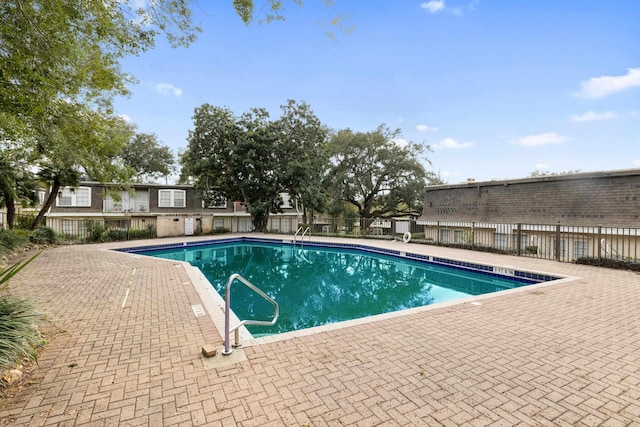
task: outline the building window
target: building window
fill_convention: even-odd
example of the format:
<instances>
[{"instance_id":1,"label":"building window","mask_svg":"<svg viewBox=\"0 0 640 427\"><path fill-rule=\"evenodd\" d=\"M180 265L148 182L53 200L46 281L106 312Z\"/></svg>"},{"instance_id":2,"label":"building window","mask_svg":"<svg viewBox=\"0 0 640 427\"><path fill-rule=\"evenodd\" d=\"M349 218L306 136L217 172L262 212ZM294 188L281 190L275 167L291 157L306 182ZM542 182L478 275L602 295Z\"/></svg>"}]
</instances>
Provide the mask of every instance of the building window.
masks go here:
<instances>
[{"instance_id":1,"label":"building window","mask_svg":"<svg viewBox=\"0 0 640 427\"><path fill-rule=\"evenodd\" d=\"M272 231L280 231L280 218L272 218Z\"/></svg>"},{"instance_id":2,"label":"building window","mask_svg":"<svg viewBox=\"0 0 640 427\"><path fill-rule=\"evenodd\" d=\"M280 206L282 208L292 208L291 202L291 198L289 194L290 193L279 193L280 196L282 200L282 202Z\"/></svg>"},{"instance_id":3,"label":"building window","mask_svg":"<svg viewBox=\"0 0 640 427\"><path fill-rule=\"evenodd\" d=\"M455 230L454 233L454 243L460 244L464 244L465 242L465 232L462 230Z\"/></svg>"},{"instance_id":4,"label":"building window","mask_svg":"<svg viewBox=\"0 0 640 427\"><path fill-rule=\"evenodd\" d=\"M450 230L448 229L444 229L440 230L440 241L443 243L449 243L450 241Z\"/></svg>"},{"instance_id":5,"label":"building window","mask_svg":"<svg viewBox=\"0 0 640 427\"><path fill-rule=\"evenodd\" d=\"M494 247L499 248L506 249L508 246L508 235L505 233L494 233L494 238L493 236L494 242Z\"/></svg>"},{"instance_id":6,"label":"building window","mask_svg":"<svg viewBox=\"0 0 640 427\"><path fill-rule=\"evenodd\" d=\"M56 206L63 207L91 207L91 188L87 187L71 188L73 187L64 187L59 193L59 195L57 199Z\"/></svg>"},{"instance_id":7,"label":"building window","mask_svg":"<svg viewBox=\"0 0 640 427\"><path fill-rule=\"evenodd\" d=\"M283 227L282 232L287 233L291 232L291 218L283 218L282 221L282 225Z\"/></svg>"},{"instance_id":8,"label":"building window","mask_svg":"<svg viewBox=\"0 0 640 427\"><path fill-rule=\"evenodd\" d=\"M158 207L163 208L183 208L187 205L185 204L186 198L186 190L172 190L164 189L162 190L158 190Z\"/></svg>"},{"instance_id":9,"label":"building window","mask_svg":"<svg viewBox=\"0 0 640 427\"><path fill-rule=\"evenodd\" d=\"M63 235L71 236L74 235L74 222L70 220L65 219L61 219L61 230Z\"/></svg>"},{"instance_id":10,"label":"building window","mask_svg":"<svg viewBox=\"0 0 640 427\"><path fill-rule=\"evenodd\" d=\"M586 241L574 241L574 245L573 258L574 260L588 256L588 242Z\"/></svg>"},{"instance_id":11,"label":"building window","mask_svg":"<svg viewBox=\"0 0 640 427\"><path fill-rule=\"evenodd\" d=\"M566 256L566 240L562 239L560 241L560 254L556 254L556 239L553 239L553 253L554 257L561 259L565 258Z\"/></svg>"},{"instance_id":12,"label":"building window","mask_svg":"<svg viewBox=\"0 0 640 427\"><path fill-rule=\"evenodd\" d=\"M224 227L224 218L215 218L215 223L214 227L216 230L223 229Z\"/></svg>"}]
</instances>

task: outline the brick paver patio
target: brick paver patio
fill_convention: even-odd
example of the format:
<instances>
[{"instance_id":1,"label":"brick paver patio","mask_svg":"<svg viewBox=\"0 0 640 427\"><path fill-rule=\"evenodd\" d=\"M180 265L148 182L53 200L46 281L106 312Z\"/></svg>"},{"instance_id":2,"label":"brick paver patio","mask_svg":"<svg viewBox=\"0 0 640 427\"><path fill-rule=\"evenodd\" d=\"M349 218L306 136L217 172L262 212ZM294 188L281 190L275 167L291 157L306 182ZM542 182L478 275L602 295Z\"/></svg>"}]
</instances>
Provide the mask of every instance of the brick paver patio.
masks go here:
<instances>
[{"instance_id":1,"label":"brick paver patio","mask_svg":"<svg viewBox=\"0 0 640 427\"><path fill-rule=\"evenodd\" d=\"M430 309L281 340L258 340L233 355L239 362L218 355L206 361L199 352L204 343L222 344L220 333L209 316L195 316L192 305L201 304L213 312L211 301L204 301L183 263L113 252L106 249L142 242L61 247L48 250L11 281L11 292L34 301L62 331L46 348L32 384L0 406L2 425L84 425L339 426L417 425L495 426L640 426L640 277L637 273L395 242L366 242L371 245L406 247L409 251L576 277L557 284L524 289Z\"/></svg>"}]
</instances>

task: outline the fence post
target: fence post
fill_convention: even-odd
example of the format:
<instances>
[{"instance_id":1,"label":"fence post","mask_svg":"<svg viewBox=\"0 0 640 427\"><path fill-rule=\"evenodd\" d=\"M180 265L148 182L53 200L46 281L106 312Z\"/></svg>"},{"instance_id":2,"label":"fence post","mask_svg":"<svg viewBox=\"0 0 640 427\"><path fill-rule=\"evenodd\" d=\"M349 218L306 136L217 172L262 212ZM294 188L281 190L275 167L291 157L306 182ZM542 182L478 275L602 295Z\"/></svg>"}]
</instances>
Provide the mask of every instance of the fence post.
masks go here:
<instances>
[{"instance_id":1,"label":"fence post","mask_svg":"<svg viewBox=\"0 0 640 427\"><path fill-rule=\"evenodd\" d=\"M598 226L597 237L597 258L600 259L601 259L602 255L602 226L600 225Z\"/></svg>"},{"instance_id":2,"label":"fence post","mask_svg":"<svg viewBox=\"0 0 640 427\"><path fill-rule=\"evenodd\" d=\"M555 259L558 261L562 260L561 259L561 234L560 232L561 228L559 222L556 226L556 230L555 249Z\"/></svg>"},{"instance_id":3,"label":"fence post","mask_svg":"<svg viewBox=\"0 0 640 427\"><path fill-rule=\"evenodd\" d=\"M472 221L471 226L471 243L472 249L475 245L475 221Z\"/></svg>"}]
</instances>

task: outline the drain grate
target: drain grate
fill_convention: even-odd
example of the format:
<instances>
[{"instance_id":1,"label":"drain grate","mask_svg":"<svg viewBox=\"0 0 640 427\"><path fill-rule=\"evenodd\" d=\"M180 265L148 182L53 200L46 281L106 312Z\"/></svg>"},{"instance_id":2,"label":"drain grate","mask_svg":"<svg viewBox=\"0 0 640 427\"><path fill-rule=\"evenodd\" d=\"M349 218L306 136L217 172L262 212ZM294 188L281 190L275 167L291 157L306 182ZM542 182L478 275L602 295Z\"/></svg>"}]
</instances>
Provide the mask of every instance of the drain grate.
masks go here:
<instances>
[{"instance_id":1,"label":"drain grate","mask_svg":"<svg viewBox=\"0 0 640 427\"><path fill-rule=\"evenodd\" d=\"M205 314L205 312L202 306L200 305L192 305L192 309L196 317L204 316Z\"/></svg>"}]
</instances>

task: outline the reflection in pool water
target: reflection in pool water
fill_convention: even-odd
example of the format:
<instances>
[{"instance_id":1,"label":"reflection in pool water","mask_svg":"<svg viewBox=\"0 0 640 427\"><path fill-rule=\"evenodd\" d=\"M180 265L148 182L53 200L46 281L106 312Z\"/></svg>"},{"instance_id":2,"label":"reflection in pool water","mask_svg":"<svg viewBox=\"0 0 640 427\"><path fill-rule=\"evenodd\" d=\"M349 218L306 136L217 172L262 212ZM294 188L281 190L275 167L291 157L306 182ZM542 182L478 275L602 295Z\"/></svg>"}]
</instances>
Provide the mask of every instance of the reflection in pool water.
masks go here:
<instances>
[{"instance_id":1,"label":"reflection in pool water","mask_svg":"<svg viewBox=\"0 0 640 427\"><path fill-rule=\"evenodd\" d=\"M232 273L239 273L277 301L280 307L280 317L274 326L248 326L249 331L257 335L280 333L441 302L512 288L527 284L505 278L438 265L352 250L255 243L233 243L191 248L167 249L150 253L150 255L189 262L200 269L223 298L226 281ZM246 287L233 285L231 301L232 309L240 319L269 320L273 313L273 306Z\"/></svg>"}]
</instances>

